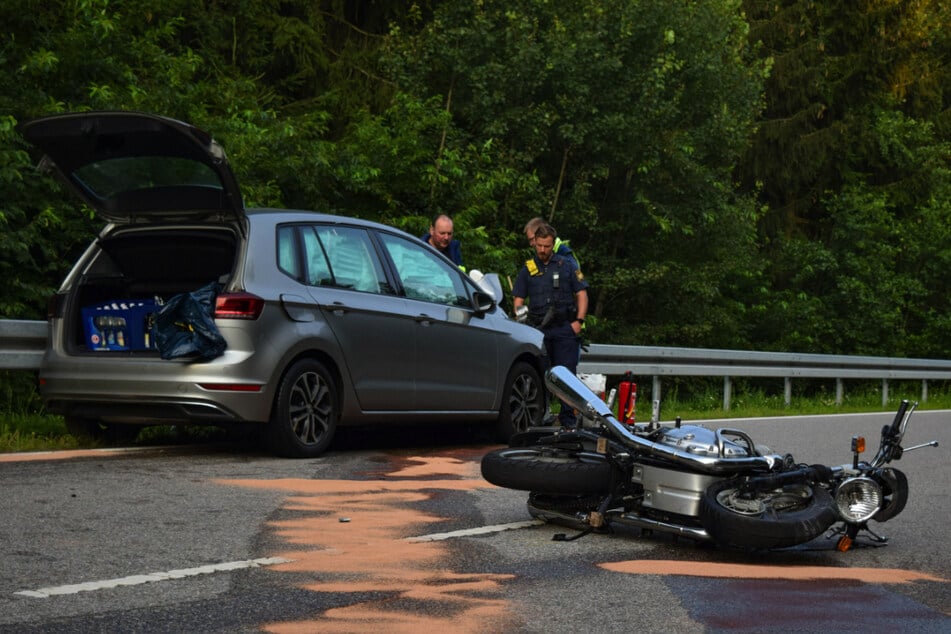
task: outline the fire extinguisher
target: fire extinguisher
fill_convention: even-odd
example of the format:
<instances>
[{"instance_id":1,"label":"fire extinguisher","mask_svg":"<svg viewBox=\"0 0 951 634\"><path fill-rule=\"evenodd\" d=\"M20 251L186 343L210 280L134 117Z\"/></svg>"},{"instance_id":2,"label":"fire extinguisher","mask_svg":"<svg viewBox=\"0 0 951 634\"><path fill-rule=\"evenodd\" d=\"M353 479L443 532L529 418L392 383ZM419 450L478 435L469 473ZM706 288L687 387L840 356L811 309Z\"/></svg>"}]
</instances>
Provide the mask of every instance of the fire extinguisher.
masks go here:
<instances>
[{"instance_id":1,"label":"fire extinguisher","mask_svg":"<svg viewBox=\"0 0 951 634\"><path fill-rule=\"evenodd\" d=\"M627 371L618 386L618 419L625 424L632 425L635 423L635 414L637 385L632 380L631 371Z\"/></svg>"}]
</instances>

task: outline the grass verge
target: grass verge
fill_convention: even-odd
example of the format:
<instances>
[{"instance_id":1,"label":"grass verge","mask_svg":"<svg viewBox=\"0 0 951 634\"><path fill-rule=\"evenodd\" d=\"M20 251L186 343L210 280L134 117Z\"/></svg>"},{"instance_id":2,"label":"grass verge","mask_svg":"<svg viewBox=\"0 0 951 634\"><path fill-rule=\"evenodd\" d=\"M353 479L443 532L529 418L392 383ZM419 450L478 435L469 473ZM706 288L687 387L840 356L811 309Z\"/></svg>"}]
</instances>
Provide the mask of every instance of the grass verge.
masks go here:
<instances>
[{"instance_id":1,"label":"grass verge","mask_svg":"<svg viewBox=\"0 0 951 634\"><path fill-rule=\"evenodd\" d=\"M826 397L796 397L788 407L782 397L753 392L736 396L732 401L730 410L722 409L722 396L708 395L681 401L674 396L663 402L659 420L668 421L679 415L683 421L718 419L737 419L757 417L834 414L891 411L896 411L901 398L915 399L907 394L894 393L895 397L889 399L887 406L883 408L880 393L874 392L848 395L839 406ZM109 442L75 438L69 434L61 416L40 414L0 413L0 453L62 450L108 446ZM130 444L137 446L146 446L203 442L221 437L224 432L217 428L157 426L144 428ZM951 409L951 391L942 391L928 394L928 401L919 405L920 410ZM650 421L651 405L648 399L639 399L636 410L636 422Z\"/></svg>"}]
</instances>

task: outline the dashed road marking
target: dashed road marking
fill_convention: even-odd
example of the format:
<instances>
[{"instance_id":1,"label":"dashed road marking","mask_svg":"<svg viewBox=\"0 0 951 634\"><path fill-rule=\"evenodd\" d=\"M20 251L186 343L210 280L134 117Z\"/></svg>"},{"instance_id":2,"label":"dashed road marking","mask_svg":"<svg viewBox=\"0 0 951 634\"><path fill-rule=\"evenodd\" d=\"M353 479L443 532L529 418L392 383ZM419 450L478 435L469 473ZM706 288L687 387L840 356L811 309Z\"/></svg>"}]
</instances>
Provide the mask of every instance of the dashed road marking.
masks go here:
<instances>
[{"instance_id":1,"label":"dashed road marking","mask_svg":"<svg viewBox=\"0 0 951 634\"><path fill-rule=\"evenodd\" d=\"M542 520L530 520L505 524L486 526L441 533L434 533L426 535L416 536L404 538L404 541L415 542L419 542L440 541L452 538L487 534L536 526L544 524Z\"/></svg>"},{"instance_id":2,"label":"dashed road marking","mask_svg":"<svg viewBox=\"0 0 951 634\"><path fill-rule=\"evenodd\" d=\"M164 581L214 573L286 563L293 560L276 557L227 562L171 571L129 576L121 578L41 588L34 590L17 591L13 594L35 598L48 598L52 596L76 594L80 592L91 591L113 588L120 586L130 586L153 582Z\"/></svg>"}]
</instances>

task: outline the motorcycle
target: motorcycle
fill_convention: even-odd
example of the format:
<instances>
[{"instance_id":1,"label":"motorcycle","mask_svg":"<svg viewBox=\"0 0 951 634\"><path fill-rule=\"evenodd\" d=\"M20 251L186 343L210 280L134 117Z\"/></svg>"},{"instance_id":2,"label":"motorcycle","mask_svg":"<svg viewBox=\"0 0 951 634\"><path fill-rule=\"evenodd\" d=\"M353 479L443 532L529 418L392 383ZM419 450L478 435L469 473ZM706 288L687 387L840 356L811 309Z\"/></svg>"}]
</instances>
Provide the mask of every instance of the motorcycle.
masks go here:
<instances>
[{"instance_id":1,"label":"motorcycle","mask_svg":"<svg viewBox=\"0 0 951 634\"><path fill-rule=\"evenodd\" d=\"M623 423L615 417L610 407L565 367L557 366L545 373L548 391L579 412L578 428L534 427L512 437L508 447L491 451L481 459L482 477L497 486L529 492L528 510L534 518L580 530L572 538L559 533L555 539L572 540L594 531L608 532L613 524L661 532L740 549L763 550L789 547L811 541L828 531L840 552L852 548L860 534L879 544L888 540L869 529L868 521L884 522L897 516L906 506L909 490L906 474L888 464L912 450L938 445L937 440L904 449L901 444L911 416L917 406L903 400L891 424L883 426L879 449L870 462L860 459L866 445L863 437L852 437L852 462L837 466L799 464L790 454L776 455L739 429L684 424L678 416L673 424L658 424L656 410L649 423Z\"/></svg>"}]
</instances>

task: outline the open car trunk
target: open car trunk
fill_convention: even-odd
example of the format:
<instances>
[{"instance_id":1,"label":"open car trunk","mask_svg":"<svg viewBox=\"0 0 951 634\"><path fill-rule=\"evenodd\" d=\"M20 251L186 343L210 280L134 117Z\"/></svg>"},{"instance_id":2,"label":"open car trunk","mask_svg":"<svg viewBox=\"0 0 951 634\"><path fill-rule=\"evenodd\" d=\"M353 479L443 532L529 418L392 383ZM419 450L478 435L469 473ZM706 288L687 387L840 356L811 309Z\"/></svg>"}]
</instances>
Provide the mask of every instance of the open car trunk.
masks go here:
<instances>
[{"instance_id":1,"label":"open car trunk","mask_svg":"<svg viewBox=\"0 0 951 634\"><path fill-rule=\"evenodd\" d=\"M97 241L69 284L70 294L63 298L65 347L69 353L156 353L153 329L155 312L174 295L194 291L212 282L226 283L234 269L239 241L234 228L222 227L215 228L154 228L120 229Z\"/></svg>"}]
</instances>

